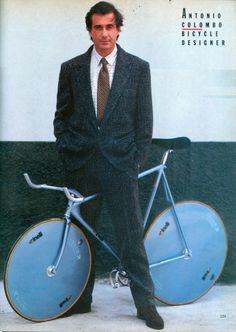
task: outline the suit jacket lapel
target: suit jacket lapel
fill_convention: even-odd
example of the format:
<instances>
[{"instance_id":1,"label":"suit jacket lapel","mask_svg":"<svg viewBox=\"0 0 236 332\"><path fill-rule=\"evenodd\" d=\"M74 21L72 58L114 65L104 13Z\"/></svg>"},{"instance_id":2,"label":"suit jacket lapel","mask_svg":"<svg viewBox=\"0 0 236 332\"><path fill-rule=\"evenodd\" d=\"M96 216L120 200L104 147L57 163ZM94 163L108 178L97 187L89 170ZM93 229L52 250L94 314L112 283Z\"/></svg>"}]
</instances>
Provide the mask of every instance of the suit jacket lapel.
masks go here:
<instances>
[{"instance_id":1,"label":"suit jacket lapel","mask_svg":"<svg viewBox=\"0 0 236 332\"><path fill-rule=\"evenodd\" d=\"M77 76L79 81L80 97L84 100L83 104L86 108L88 112L88 114L93 123L97 130L97 122L95 110L92 95L91 85L90 72L90 66L91 54L93 46L91 46L88 51L84 54L82 59L80 61L76 69L78 71L76 75Z\"/></svg>"},{"instance_id":2,"label":"suit jacket lapel","mask_svg":"<svg viewBox=\"0 0 236 332\"><path fill-rule=\"evenodd\" d=\"M103 121L101 122L103 123L107 120L109 116L115 107L118 100L121 94L125 88L126 83L129 77L130 69L130 61L128 56L127 58L126 52L118 45L117 44L118 49L116 66L113 80L111 88L106 107Z\"/></svg>"}]
</instances>

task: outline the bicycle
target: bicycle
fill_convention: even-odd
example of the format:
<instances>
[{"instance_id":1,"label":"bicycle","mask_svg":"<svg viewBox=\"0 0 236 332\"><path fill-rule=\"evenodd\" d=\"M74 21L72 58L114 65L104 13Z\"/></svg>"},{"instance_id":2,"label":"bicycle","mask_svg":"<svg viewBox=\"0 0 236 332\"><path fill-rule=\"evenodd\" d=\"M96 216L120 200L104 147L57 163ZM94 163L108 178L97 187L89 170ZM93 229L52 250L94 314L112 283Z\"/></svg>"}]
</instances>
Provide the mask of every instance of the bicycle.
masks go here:
<instances>
[{"instance_id":1,"label":"bicycle","mask_svg":"<svg viewBox=\"0 0 236 332\"><path fill-rule=\"evenodd\" d=\"M116 252L95 229L91 228L82 217L80 213L80 205L95 198L98 194L84 197L76 190L63 187L57 187L44 184L34 184L27 173L24 173L25 179L30 187L36 189L44 189L62 191L68 199L68 205L63 219L51 219L40 222L28 228L16 241L11 250L7 259L4 277L4 285L7 298L13 309L21 316L31 321L40 322L56 318L64 314L77 302L86 286L90 274L92 263L91 252L87 238L78 226L71 221L71 215L92 234L118 261L118 267L111 272L110 276L113 287L121 285L129 285L129 277L125 271L120 265L120 261ZM155 297L166 304L177 305L190 303L201 297L215 284L223 269L227 254L227 238L223 222L217 213L209 205L196 201L185 201L175 204L165 172L166 165L169 155L173 150L187 148L191 142L186 136L173 139L157 139L157 145L165 149L162 159L160 164L139 174L139 179L156 172L153 188L148 202L144 219L144 230L147 224L156 194L161 181L164 187L165 199L170 206L158 215L148 227L144 235L144 242L148 257L150 271L155 288Z\"/></svg>"}]
</instances>

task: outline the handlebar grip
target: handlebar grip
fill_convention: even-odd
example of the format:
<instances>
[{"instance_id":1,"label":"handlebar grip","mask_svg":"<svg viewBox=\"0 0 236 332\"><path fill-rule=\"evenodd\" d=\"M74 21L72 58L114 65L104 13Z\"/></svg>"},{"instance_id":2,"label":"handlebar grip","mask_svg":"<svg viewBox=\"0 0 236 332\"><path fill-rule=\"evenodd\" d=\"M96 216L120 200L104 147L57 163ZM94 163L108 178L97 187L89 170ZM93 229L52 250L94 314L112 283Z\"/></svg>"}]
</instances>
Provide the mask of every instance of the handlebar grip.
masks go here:
<instances>
[{"instance_id":1,"label":"handlebar grip","mask_svg":"<svg viewBox=\"0 0 236 332\"><path fill-rule=\"evenodd\" d=\"M44 187L42 186L46 186L43 184L37 185L32 182L28 174L29 173L24 173L24 176L26 181L30 187L34 189L39 189Z\"/></svg>"}]
</instances>

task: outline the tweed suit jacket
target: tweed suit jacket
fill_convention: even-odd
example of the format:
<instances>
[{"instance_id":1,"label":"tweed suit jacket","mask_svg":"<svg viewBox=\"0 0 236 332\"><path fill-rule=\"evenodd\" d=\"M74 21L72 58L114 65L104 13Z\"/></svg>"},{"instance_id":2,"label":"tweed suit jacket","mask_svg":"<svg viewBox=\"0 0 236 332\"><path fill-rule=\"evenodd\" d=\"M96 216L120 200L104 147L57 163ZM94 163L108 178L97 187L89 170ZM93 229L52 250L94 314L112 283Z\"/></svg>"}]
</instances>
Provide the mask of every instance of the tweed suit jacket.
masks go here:
<instances>
[{"instance_id":1,"label":"tweed suit jacket","mask_svg":"<svg viewBox=\"0 0 236 332\"><path fill-rule=\"evenodd\" d=\"M54 120L54 133L56 137L56 142L63 161L64 165L67 170L75 170L84 165L89 158L99 149L106 159L117 168L126 172L132 177L137 176L140 165L142 166L146 160L151 141L153 120L150 74L149 64L143 60L126 52L117 44L117 59L114 76L106 107L104 117L99 129L98 126L92 95L90 77L90 63L92 48L91 46L87 52L68 61L62 64L59 78L57 98L57 108Z\"/></svg>"}]
</instances>

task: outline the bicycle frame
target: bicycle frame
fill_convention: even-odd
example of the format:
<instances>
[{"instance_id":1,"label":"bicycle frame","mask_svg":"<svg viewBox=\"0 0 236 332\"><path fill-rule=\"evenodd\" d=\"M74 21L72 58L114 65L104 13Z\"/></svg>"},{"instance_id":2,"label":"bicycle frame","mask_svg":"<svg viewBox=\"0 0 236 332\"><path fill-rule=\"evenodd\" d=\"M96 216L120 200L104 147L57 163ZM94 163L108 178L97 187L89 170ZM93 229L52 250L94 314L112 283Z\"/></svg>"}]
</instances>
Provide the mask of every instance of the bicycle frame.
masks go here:
<instances>
[{"instance_id":1,"label":"bicycle frame","mask_svg":"<svg viewBox=\"0 0 236 332\"><path fill-rule=\"evenodd\" d=\"M75 217L88 231L93 236L105 247L107 251L111 253L118 261L120 264L120 259L118 255L109 243L94 229L82 218L80 211L80 205L97 197L100 194L95 194L87 197L74 199L73 191L66 188L49 186L47 185L36 185L32 183L28 175L29 174L24 174L27 182L32 188L39 189L41 188L46 189L64 191L68 199L68 206L64 215L66 222L64 233L60 250L54 264L50 265L47 270L48 276L54 276L59 265L66 245L71 220L71 216ZM175 204L168 182L165 172L167 159L172 150L167 150L163 155L162 160L160 164L139 174L138 177L140 179L154 173L157 173L151 194L147 206L144 219L144 229L146 225L161 181L163 181L164 190L166 198L166 201L170 203L179 234L183 247L183 254L176 256L157 262L151 264L148 268L153 268L160 265L173 261L184 258L186 259L191 257L191 252L187 244L176 210ZM75 191L74 191L75 195L79 194Z\"/></svg>"},{"instance_id":2,"label":"bicycle frame","mask_svg":"<svg viewBox=\"0 0 236 332\"><path fill-rule=\"evenodd\" d=\"M149 265L149 268L153 268L160 265L176 260L184 258L191 258L191 252L186 241L186 239L182 229L180 223L176 209L175 204L168 182L165 172L166 164L168 157L172 150L167 150L163 155L161 164L155 167L143 172L139 174L139 178L141 178L151 174L157 171L157 176L153 186L153 188L147 207L144 219L144 229L146 225L157 193L161 180L163 181L164 190L166 198L166 202L170 202L173 214L183 246L183 254L158 262Z\"/></svg>"}]
</instances>

